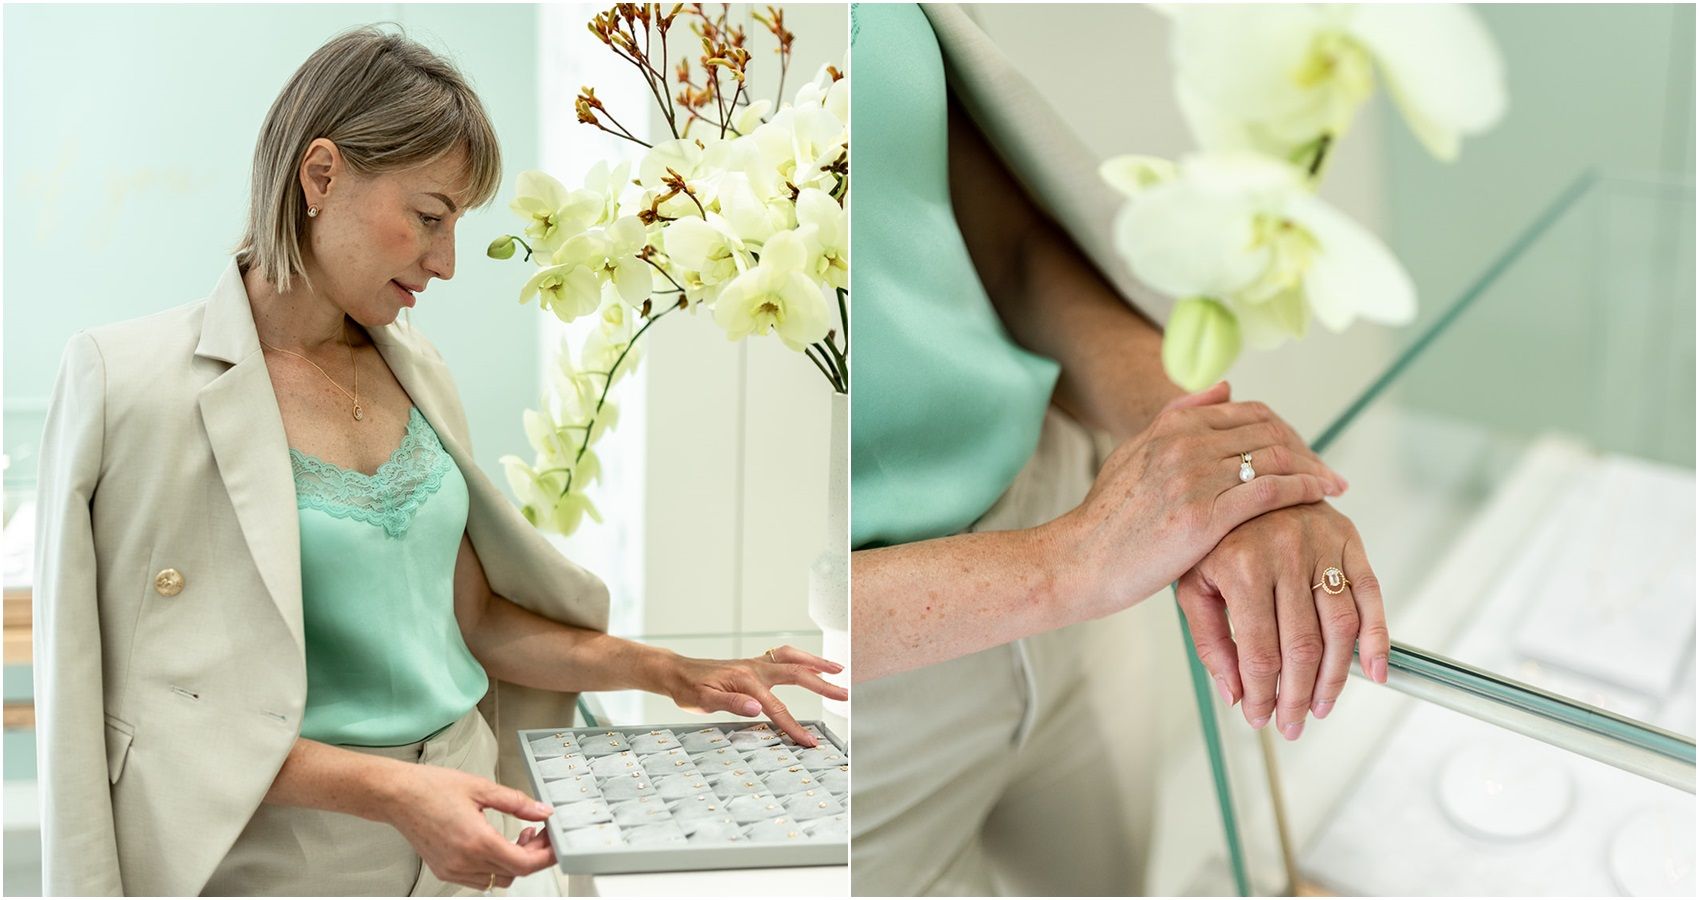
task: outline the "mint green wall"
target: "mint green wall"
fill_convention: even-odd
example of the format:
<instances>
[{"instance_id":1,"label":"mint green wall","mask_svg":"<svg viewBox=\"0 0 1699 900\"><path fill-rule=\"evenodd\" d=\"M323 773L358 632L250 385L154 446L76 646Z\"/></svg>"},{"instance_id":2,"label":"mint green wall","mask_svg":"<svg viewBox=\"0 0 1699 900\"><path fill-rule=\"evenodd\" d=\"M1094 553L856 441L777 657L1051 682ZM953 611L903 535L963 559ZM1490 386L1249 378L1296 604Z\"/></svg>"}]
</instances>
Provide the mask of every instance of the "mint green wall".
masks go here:
<instances>
[{"instance_id":1,"label":"mint green wall","mask_svg":"<svg viewBox=\"0 0 1699 900\"><path fill-rule=\"evenodd\" d=\"M1694 175L1694 6L1605 4L1477 6L1505 55L1509 89L1508 114L1493 132L1464 142L1460 159L1449 165L1430 158L1393 109L1383 115L1385 234L1419 286L1421 310L1418 325L1402 330L1400 340L1410 341L1506 250L1511 241L1586 168L1691 182ZM1400 390L1405 401L1480 419L1497 427L1524 431L1559 423L1591 435L1607 446L1691 465L1694 456L1692 202L1621 185L1604 185L1571 211L1433 351Z\"/></svg>"},{"instance_id":2,"label":"mint green wall","mask_svg":"<svg viewBox=\"0 0 1699 900\"><path fill-rule=\"evenodd\" d=\"M1537 214L1584 168L1595 165L1640 172L1669 171L1691 178L1694 170L1694 10L1692 6L1620 4L1588 5L1506 5L1476 6L1505 54L1510 101L1506 116L1492 132L1464 141L1460 158L1450 165L1435 160L1414 140L1401 117L1389 109L1381 119L1384 128L1387 234L1428 299L1424 310L1431 313L1439 298L1454 296L1501 249L1508 237Z\"/></svg>"},{"instance_id":3,"label":"mint green wall","mask_svg":"<svg viewBox=\"0 0 1699 900\"><path fill-rule=\"evenodd\" d=\"M538 394L537 309L516 302L526 268L485 258L483 249L494 235L514 229L507 206L518 172L538 165L535 7L518 5L251 5L155 6L7 5L4 10L4 437L12 463L6 474L6 514L33 485L41 418L65 340L78 329L162 310L206 295L222 271L245 214L250 159L261 120L288 76L326 39L351 26L390 20L456 63L476 87L495 123L504 153L504 188L490 209L470 213L458 224L456 277L432 285L410 315L448 360L466 406L477 461L506 490L498 457L512 451L529 458L520 415ZM6 780L33 777L31 731L6 732ZM7 698L28 694L27 671L7 666Z\"/></svg>"},{"instance_id":4,"label":"mint green wall","mask_svg":"<svg viewBox=\"0 0 1699 900\"><path fill-rule=\"evenodd\" d=\"M513 229L507 206L518 171L537 166L536 7L521 5L366 4L106 6L8 5L4 8L5 228L4 312L5 446L13 461L6 478L8 489L26 489L33 481L41 415L65 340L77 329L158 311L205 295L221 273L245 212L250 159L261 120L286 79L312 51L344 27L396 21L413 37L455 61L477 89L495 122L504 153L504 187L495 205L467 215L457 227L457 272L451 281L434 283L410 315L448 359L466 404L478 463L505 489L498 456L526 450L520 414L537 396L536 307L517 304L522 267L486 259L482 250L494 235Z\"/></svg>"}]
</instances>

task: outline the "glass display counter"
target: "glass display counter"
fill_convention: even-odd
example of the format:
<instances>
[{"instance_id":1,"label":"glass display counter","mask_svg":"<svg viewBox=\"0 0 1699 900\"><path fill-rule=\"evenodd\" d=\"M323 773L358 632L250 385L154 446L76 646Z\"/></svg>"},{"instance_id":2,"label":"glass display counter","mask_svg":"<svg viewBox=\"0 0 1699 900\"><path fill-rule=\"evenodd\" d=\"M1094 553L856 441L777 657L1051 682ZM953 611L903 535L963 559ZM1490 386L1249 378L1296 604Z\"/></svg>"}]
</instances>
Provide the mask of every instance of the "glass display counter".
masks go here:
<instances>
[{"instance_id":1,"label":"glass display counter","mask_svg":"<svg viewBox=\"0 0 1699 900\"><path fill-rule=\"evenodd\" d=\"M1393 645L1387 686L1364 679L1356 663L1334 714L1309 723L1296 743L1247 727L1239 710L1223 705L1184 636L1225 835L1224 855L1199 868L1195 892L1282 895L1693 895L1694 881L1695 538L1694 186L1589 173L1567 188L1460 297L1428 314L1406 350L1315 441L1316 450L1352 484L1334 504L1357 524L1384 594Z\"/></svg>"}]
</instances>

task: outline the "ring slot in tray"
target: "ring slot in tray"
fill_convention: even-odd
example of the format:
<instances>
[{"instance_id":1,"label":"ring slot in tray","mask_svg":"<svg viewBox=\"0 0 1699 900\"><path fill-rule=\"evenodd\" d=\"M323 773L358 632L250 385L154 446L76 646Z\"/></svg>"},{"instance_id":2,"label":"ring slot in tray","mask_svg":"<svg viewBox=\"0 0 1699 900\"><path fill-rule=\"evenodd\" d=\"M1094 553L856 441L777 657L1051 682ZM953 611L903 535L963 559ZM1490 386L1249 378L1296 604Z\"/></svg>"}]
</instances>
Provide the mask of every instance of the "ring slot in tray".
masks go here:
<instances>
[{"instance_id":1,"label":"ring slot in tray","mask_svg":"<svg viewBox=\"0 0 1699 900\"><path fill-rule=\"evenodd\" d=\"M572 875L848 864L848 755L841 740L817 720L801 723L821 741L818 750L805 750L768 723L734 722L522 730L518 732L535 796L556 808L546 825L561 870Z\"/></svg>"}]
</instances>

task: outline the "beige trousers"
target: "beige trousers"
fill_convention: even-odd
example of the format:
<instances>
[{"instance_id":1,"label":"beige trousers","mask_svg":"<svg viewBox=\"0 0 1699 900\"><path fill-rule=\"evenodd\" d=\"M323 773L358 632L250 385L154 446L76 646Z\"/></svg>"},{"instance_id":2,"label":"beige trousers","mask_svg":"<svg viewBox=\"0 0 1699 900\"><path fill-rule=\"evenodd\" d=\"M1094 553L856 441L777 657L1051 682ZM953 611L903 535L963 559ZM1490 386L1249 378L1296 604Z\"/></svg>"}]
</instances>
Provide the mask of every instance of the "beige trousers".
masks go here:
<instances>
[{"instance_id":1,"label":"beige trousers","mask_svg":"<svg viewBox=\"0 0 1699 900\"><path fill-rule=\"evenodd\" d=\"M205 896L263 895L280 896L468 896L483 892L439 881L398 831L386 824L335 812L262 803L201 893ZM394 747L348 747L344 748L415 763L453 768L494 779L497 750L496 739L484 718L475 707L454 723L425 740ZM503 813L486 809L485 816L498 831L506 834Z\"/></svg>"},{"instance_id":2,"label":"beige trousers","mask_svg":"<svg viewBox=\"0 0 1699 900\"><path fill-rule=\"evenodd\" d=\"M1154 687L1145 676L1132 677L1127 684L1092 685L1091 632L1098 622L1084 622L928 667L857 685L853 708L852 892L857 895L1125 895L1142 893L1148 849L1154 767ZM1038 448L1003 497L968 530L990 531L1029 527L1049 520L1079 504L1091 485L1101 459L1088 432L1054 409L1047 415ZM1108 715L1133 717L1133 727L1105 728ZM1111 708L1100 701L1105 686L1114 697ZM1120 649L1142 657L1139 646Z\"/></svg>"}]
</instances>

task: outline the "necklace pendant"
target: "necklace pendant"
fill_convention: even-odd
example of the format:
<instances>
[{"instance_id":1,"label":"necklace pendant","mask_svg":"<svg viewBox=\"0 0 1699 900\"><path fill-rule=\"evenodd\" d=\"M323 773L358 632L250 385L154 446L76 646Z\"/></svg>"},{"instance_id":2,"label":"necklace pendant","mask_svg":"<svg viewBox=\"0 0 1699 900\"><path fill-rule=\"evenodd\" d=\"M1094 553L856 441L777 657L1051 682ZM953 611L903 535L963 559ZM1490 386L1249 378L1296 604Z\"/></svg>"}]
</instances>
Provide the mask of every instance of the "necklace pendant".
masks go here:
<instances>
[{"instance_id":1,"label":"necklace pendant","mask_svg":"<svg viewBox=\"0 0 1699 900\"><path fill-rule=\"evenodd\" d=\"M357 403L354 407L353 416L354 420L363 420L363 413L361 408Z\"/></svg>"}]
</instances>

